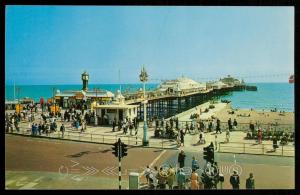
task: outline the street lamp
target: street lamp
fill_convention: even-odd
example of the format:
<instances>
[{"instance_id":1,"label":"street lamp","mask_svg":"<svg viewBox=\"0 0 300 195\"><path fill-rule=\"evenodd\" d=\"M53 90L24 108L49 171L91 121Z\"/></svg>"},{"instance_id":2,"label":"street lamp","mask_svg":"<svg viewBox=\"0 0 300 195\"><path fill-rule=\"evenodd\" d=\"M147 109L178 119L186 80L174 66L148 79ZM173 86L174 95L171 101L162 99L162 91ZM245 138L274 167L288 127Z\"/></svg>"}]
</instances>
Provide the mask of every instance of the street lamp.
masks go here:
<instances>
[{"instance_id":1,"label":"street lamp","mask_svg":"<svg viewBox=\"0 0 300 195\"><path fill-rule=\"evenodd\" d=\"M140 77L140 81L143 82L144 94L144 108L143 106L144 114L144 119L143 136L143 146L148 146L149 142L148 143L147 130L147 120L146 103L147 103L146 100L146 94L145 83L146 83L148 79L148 75L144 67L144 65L139 76Z\"/></svg>"},{"instance_id":2,"label":"street lamp","mask_svg":"<svg viewBox=\"0 0 300 195\"><path fill-rule=\"evenodd\" d=\"M54 104L54 114L56 117L56 107L55 94L55 87L53 87L53 100L52 104Z\"/></svg>"},{"instance_id":3,"label":"street lamp","mask_svg":"<svg viewBox=\"0 0 300 195\"><path fill-rule=\"evenodd\" d=\"M94 88L94 89L96 93L96 107L94 111L94 117L95 125L98 125L97 109L98 98L97 94L98 96L98 88Z\"/></svg>"}]
</instances>

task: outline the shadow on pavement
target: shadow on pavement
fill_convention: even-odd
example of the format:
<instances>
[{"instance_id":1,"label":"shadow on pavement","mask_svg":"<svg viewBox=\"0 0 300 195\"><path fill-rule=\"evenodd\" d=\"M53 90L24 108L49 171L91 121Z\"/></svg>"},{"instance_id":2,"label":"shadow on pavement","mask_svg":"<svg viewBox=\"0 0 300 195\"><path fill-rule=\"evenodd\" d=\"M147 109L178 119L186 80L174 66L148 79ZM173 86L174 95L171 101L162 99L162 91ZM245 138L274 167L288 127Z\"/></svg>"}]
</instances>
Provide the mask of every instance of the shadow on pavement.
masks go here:
<instances>
[{"instance_id":1,"label":"shadow on pavement","mask_svg":"<svg viewBox=\"0 0 300 195\"><path fill-rule=\"evenodd\" d=\"M75 154L69 155L68 155L65 157L77 158L82 156L86 154L95 153L100 153L100 152L104 153L110 151L110 150L107 151L103 150L106 152L100 151L94 152L88 151L80 152Z\"/></svg>"}]
</instances>

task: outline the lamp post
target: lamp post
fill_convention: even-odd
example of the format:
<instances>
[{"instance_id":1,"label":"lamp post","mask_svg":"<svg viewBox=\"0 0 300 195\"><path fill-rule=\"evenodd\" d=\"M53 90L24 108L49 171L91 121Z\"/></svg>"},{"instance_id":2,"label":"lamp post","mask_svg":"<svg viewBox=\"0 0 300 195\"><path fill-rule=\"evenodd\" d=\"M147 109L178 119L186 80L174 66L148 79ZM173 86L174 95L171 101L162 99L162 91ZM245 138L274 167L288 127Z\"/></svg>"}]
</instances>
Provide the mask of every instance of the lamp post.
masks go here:
<instances>
[{"instance_id":1,"label":"lamp post","mask_svg":"<svg viewBox=\"0 0 300 195\"><path fill-rule=\"evenodd\" d=\"M54 105L54 116L56 116L56 107L55 94L55 87L53 87L53 102L52 102Z\"/></svg>"},{"instance_id":2,"label":"lamp post","mask_svg":"<svg viewBox=\"0 0 300 195\"><path fill-rule=\"evenodd\" d=\"M94 118L95 124L97 127L98 123L97 109L98 98L97 93L98 95L98 88L95 88L96 96L96 107L94 111Z\"/></svg>"},{"instance_id":3,"label":"lamp post","mask_svg":"<svg viewBox=\"0 0 300 195\"><path fill-rule=\"evenodd\" d=\"M147 101L146 103L146 98L145 83L146 83L148 79L148 75L144 67L143 67L139 76L140 77L140 81L143 82L144 94L144 108L143 106L144 114L144 119L143 136L143 146L148 146L149 142L148 143L147 130L147 118L146 105Z\"/></svg>"}]
</instances>

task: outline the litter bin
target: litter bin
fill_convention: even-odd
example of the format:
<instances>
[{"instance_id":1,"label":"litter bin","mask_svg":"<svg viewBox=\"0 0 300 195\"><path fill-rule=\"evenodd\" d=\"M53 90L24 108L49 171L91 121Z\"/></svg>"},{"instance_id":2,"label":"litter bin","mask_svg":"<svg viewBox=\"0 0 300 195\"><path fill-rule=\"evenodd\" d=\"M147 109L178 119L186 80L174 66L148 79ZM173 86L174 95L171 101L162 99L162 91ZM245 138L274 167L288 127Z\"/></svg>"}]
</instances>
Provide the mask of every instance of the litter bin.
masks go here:
<instances>
[{"instance_id":1,"label":"litter bin","mask_svg":"<svg viewBox=\"0 0 300 195\"><path fill-rule=\"evenodd\" d=\"M133 172L132 171L129 175L129 189L139 189L139 173Z\"/></svg>"}]
</instances>

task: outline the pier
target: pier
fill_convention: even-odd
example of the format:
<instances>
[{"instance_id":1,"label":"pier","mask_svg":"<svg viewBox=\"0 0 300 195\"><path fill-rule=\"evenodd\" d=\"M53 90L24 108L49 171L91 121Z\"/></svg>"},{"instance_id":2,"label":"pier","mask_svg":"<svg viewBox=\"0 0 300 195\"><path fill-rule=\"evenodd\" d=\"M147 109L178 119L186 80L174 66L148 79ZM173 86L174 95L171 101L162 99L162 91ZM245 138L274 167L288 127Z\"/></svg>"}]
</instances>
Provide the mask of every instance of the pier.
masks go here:
<instances>
[{"instance_id":1,"label":"pier","mask_svg":"<svg viewBox=\"0 0 300 195\"><path fill-rule=\"evenodd\" d=\"M245 85L234 86L221 88L212 88L204 90L195 91L183 91L180 93L172 93L168 91L164 92L153 91L149 91L146 93L147 105L147 117L152 118L156 117L159 118L168 118L177 114L185 111L197 106L210 100L219 99L221 96L226 95L234 91L239 91L246 90L247 86ZM139 94L139 92L129 94L124 94L126 104L135 105L139 105L137 112L137 116L139 120L143 120L143 106L142 102L145 100Z\"/></svg>"}]
</instances>

